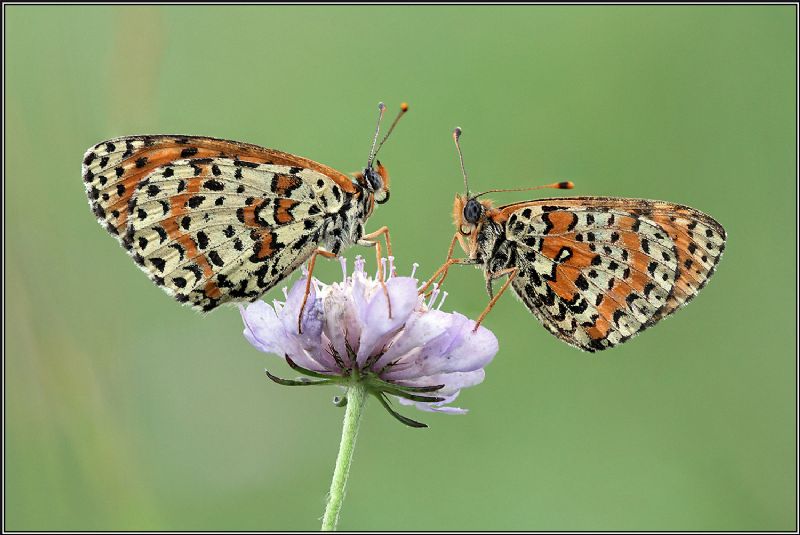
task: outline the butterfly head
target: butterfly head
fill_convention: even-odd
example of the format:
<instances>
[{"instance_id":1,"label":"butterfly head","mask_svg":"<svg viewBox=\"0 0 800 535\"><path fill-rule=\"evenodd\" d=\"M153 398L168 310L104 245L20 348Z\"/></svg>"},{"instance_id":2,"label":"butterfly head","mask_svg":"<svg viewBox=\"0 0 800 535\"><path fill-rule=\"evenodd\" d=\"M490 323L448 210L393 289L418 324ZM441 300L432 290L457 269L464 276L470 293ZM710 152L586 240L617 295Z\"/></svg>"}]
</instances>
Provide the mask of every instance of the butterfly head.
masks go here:
<instances>
[{"instance_id":1,"label":"butterfly head","mask_svg":"<svg viewBox=\"0 0 800 535\"><path fill-rule=\"evenodd\" d=\"M488 193L507 191L523 191L546 188L557 189L571 189L575 186L569 180L546 185L526 188L488 190L474 195L470 194L467 175L464 165L463 156L460 145L460 138L462 131L460 127L456 127L453 132L453 136L458 154L465 187L465 193L456 195L453 212L454 222L459 232L459 241L464 251L473 256L477 242L477 234L489 218L496 220L498 213L490 200L479 200L478 198Z\"/></svg>"},{"instance_id":2,"label":"butterfly head","mask_svg":"<svg viewBox=\"0 0 800 535\"><path fill-rule=\"evenodd\" d=\"M473 196L461 194L457 194L454 201L453 212L453 218L457 231L458 240L465 253L473 258L477 252L476 248L478 240L478 235L491 215L494 209L490 200L479 200Z\"/></svg>"},{"instance_id":3,"label":"butterfly head","mask_svg":"<svg viewBox=\"0 0 800 535\"><path fill-rule=\"evenodd\" d=\"M389 186L389 176L387 171L380 161L376 161L376 167L368 167L363 170L360 176L363 177L364 187L372 193L376 203L382 204L388 201L390 195Z\"/></svg>"},{"instance_id":4,"label":"butterfly head","mask_svg":"<svg viewBox=\"0 0 800 535\"><path fill-rule=\"evenodd\" d=\"M361 173L357 176L362 186L366 188L372 195L376 203L382 204L388 201L389 197L389 175L386 169L376 157L379 151L394 129L399 120L408 110L408 103L402 103L398 114L380 143L376 145L380 129L380 125L386 106L381 102L379 105L379 117L367 164Z\"/></svg>"}]
</instances>

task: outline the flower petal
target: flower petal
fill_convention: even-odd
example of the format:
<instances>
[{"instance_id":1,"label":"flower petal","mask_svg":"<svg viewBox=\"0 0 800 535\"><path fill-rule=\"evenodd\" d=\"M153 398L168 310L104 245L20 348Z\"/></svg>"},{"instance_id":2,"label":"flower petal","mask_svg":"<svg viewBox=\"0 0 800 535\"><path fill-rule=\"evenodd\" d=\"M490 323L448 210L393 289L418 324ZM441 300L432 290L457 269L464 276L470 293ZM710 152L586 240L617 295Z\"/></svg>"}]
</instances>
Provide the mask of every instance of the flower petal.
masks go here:
<instances>
[{"instance_id":1,"label":"flower petal","mask_svg":"<svg viewBox=\"0 0 800 535\"><path fill-rule=\"evenodd\" d=\"M453 321L452 315L436 310L417 310L410 317L402 334L392 344L383 356L373 365L373 370L379 371L388 363L396 361L401 362L405 361L412 362L424 348L436 342L445 347L449 347L452 342L453 333L451 329ZM447 337L441 340L440 337Z\"/></svg>"},{"instance_id":2,"label":"flower petal","mask_svg":"<svg viewBox=\"0 0 800 535\"><path fill-rule=\"evenodd\" d=\"M386 372L386 378L397 380L401 379L408 380L417 377L427 376L439 373L460 372L467 372L482 368L489 363L497 352L499 347L496 337L487 329L480 327L476 333L471 332L476 323L457 313L452 313L452 323L448 331L448 337L440 337L425 346L421 352L415 356L413 363L400 364L393 369Z\"/></svg>"},{"instance_id":3,"label":"flower petal","mask_svg":"<svg viewBox=\"0 0 800 535\"><path fill-rule=\"evenodd\" d=\"M460 344L456 346L451 346L447 355L436 361L430 362L426 369L427 373L468 372L483 368L492 360L500 347L494 334L486 328L480 326L476 332L472 332L476 322L470 320L466 326L467 332L461 337Z\"/></svg>"},{"instance_id":4,"label":"flower petal","mask_svg":"<svg viewBox=\"0 0 800 535\"><path fill-rule=\"evenodd\" d=\"M274 354L282 358L288 353L300 366L316 370L320 369L320 364L308 355L299 344L296 338L286 333L281 319L274 309L264 302L259 300L239 309L245 325L244 336L254 347L261 351Z\"/></svg>"},{"instance_id":5,"label":"flower petal","mask_svg":"<svg viewBox=\"0 0 800 535\"><path fill-rule=\"evenodd\" d=\"M363 365L366 360L380 351L406 322L419 301L419 297L415 280L409 277L394 277L385 283L389 300L384 292L382 287L379 283L364 311L363 317L364 323L358 351L358 364ZM389 301L391 305L391 318L389 314Z\"/></svg>"},{"instance_id":6,"label":"flower petal","mask_svg":"<svg viewBox=\"0 0 800 535\"><path fill-rule=\"evenodd\" d=\"M417 402L402 398L397 398L399 403L403 405L414 406L418 409L428 412L435 412L451 414L466 414L468 410L457 407L448 406L448 404L454 401L458 395L458 391L456 393L446 397L443 401L431 403Z\"/></svg>"},{"instance_id":7,"label":"flower petal","mask_svg":"<svg viewBox=\"0 0 800 535\"><path fill-rule=\"evenodd\" d=\"M240 312L245 325L244 336L254 347L261 351L275 354L281 357L286 353L288 344L282 325L273 308L264 302L259 300L245 306L240 306Z\"/></svg>"},{"instance_id":8,"label":"flower petal","mask_svg":"<svg viewBox=\"0 0 800 535\"><path fill-rule=\"evenodd\" d=\"M348 284L334 284L329 287L324 299L324 312L325 318L323 327L324 333L333 348L344 362L349 362L347 343L356 351L361 333L361 324L352 293L352 287Z\"/></svg>"},{"instance_id":9,"label":"flower petal","mask_svg":"<svg viewBox=\"0 0 800 535\"><path fill-rule=\"evenodd\" d=\"M298 319L305 294L306 278L300 278L292 287L288 293L285 304L278 314L287 336L292 337L303 352L317 363L312 369L328 369L336 363L324 349L321 338L324 318L323 303L317 299L315 284L311 284L303 311L301 326L302 331L298 333Z\"/></svg>"},{"instance_id":10,"label":"flower petal","mask_svg":"<svg viewBox=\"0 0 800 535\"><path fill-rule=\"evenodd\" d=\"M285 331L290 334L298 335L298 319L305 294L306 278L301 278L293 284L288 293L285 304L279 315ZM309 293L303 311L303 316L301 324L303 337L309 328L316 331L316 327L315 323L319 323L321 328L321 318L312 312L316 301L316 291L315 287L312 283L309 289Z\"/></svg>"},{"instance_id":11,"label":"flower petal","mask_svg":"<svg viewBox=\"0 0 800 535\"><path fill-rule=\"evenodd\" d=\"M443 360L447 357L451 349L460 345L468 332L469 319L460 314L452 313L448 315L449 324L444 331L438 336L431 339L417 350L411 351L405 356L399 360L394 362L391 368L387 369L383 374L389 379L410 379L432 374L439 370L444 364ZM426 315L434 312L429 311Z\"/></svg>"},{"instance_id":12,"label":"flower petal","mask_svg":"<svg viewBox=\"0 0 800 535\"><path fill-rule=\"evenodd\" d=\"M462 389L480 384L485 379L485 372L482 368L477 370L465 372L456 372L436 374L417 378L412 381L404 381L398 382L399 385L414 386L425 386L444 385L444 387L436 391L435 395L445 397L456 394Z\"/></svg>"}]
</instances>

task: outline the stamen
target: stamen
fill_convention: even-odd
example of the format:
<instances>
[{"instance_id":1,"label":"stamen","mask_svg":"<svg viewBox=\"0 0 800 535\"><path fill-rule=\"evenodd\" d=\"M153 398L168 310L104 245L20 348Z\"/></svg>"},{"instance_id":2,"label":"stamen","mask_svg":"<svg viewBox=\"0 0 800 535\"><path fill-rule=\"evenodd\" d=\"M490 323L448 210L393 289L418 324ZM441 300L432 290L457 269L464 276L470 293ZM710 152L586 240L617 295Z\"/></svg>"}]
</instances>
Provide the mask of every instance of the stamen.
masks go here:
<instances>
[{"instance_id":1,"label":"stamen","mask_svg":"<svg viewBox=\"0 0 800 535\"><path fill-rule=\"evenodd\" d=\"M433 283L433 290L431 291L431 295L427 304L427 306L429 309L433 307L433 303L434 303L437 297L440 292L439 290L439 286L437 283Z\"/></svg>"},{"instance_id":2,"label":"stamen","mask_svg":"<svg viewBox=\"0 0 800 535\"><path fill-rule=\"evenodd\" d=\"M339 259L343 274L343 278L342 282L346 284L347 278L347 261L345 257L341 256L340 255Z\"/></svg>"},{"instance_id":3,"label":"stamen","mask_svg":"<svg viewBox=\"0 0 800 535\"><path fill-rule=\"evenodd\" d=\"M446 299L448 295L448 292L446 291L442 291L443 295L440 301L438 307L437 305L437 310L440 310Z\"/></svg>"},{"instance_id":4,"label":"stamen","mask_svg":"<svg viewBox=\"0 0 800 535\"><path fill-rule=\"evenodd\" d=\"M381 269L385 275L386 271L386 267L387 261L386 263L386 258L381 258L381 267L377 270L374 278L377 280L380 279Z\"/></svg>"},{"instance_id":5,"label":"stamen","mask_svg":"<svg viewBox=\"0 0 800 535\"><path fill-rule=\"evenodd\" d=\"M357 273L364 274L364 270L365 262L364 258L362 256L358 255L355 260L354 270L354 274Z\"/></svg>"},{"instance_id":6,"label":"stamen","mask_svg":"<svg viewBox=\"0 0 800 535\"><path fill-rule=\"evenodd\" d=\"M412 264L412 271L410 277L413 278L415 277L415 273L417 269L419 266L419 264L415 262L415 263Z\"/></svg>"},{"instance_id":7,"label":"stamen","mask_svg":"<svg viewBox=\"0 0 800 535\"><path fill-rule=\"evenodd\" d=\"M388 259L389 265L389 269L387 279L391 278L394 272L394 257L389 255Z\"/></svg>"}]
</instances>

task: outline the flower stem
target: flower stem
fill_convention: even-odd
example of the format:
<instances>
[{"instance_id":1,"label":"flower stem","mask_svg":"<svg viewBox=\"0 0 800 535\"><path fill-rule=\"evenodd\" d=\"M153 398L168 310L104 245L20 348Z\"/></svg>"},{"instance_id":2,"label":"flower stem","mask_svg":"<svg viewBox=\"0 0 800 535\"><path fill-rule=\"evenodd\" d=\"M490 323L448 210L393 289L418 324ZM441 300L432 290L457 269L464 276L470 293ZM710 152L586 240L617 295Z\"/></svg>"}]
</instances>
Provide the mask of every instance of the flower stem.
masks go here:
<instances>
[{"instance_id":1,"label":"flower stem","mask_svg":"<svg viewBox=\"0 0 800 535\"><path fill-rule=\"evenodd\" d=\"M335 531L344 497L346 484L351 463L361 415L366 399L366 386L360 382L355 382L350 387L347 393L347 401L340 447L331 484L328 501L322 523L321 531Z\"/></svg>"}]
</instances>

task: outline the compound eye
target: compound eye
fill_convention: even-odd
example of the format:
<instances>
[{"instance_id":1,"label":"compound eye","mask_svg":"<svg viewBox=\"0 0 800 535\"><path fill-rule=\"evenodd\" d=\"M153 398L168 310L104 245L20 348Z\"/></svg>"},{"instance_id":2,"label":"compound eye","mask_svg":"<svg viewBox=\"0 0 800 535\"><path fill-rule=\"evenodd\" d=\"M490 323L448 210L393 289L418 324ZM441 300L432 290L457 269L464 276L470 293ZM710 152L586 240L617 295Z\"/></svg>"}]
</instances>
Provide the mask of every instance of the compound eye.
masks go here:
<instances>
[{"instance_id":1,"label":"compound eye","mask_svg":"<svg viewBox=\"0 0 800 535\"><path fill-rule=\"evenodd\" d=\"M466 221L472 224L476 224L480 218L482 210L482 207L479 202L475 199L469 199L463 211L463 216Z\"/></svg>"},{"instance_id":2,"label":"compound eye","mask_svg":"<svg viewBox=\"0 0 800 535\"><path fill-rule=\"evenodd\" d=\"M381 189L382 185L382 180L380 176L371 168L366 168L363 173L368 183L370 188L374 191Z\"/></svg>"}]
</instances>

